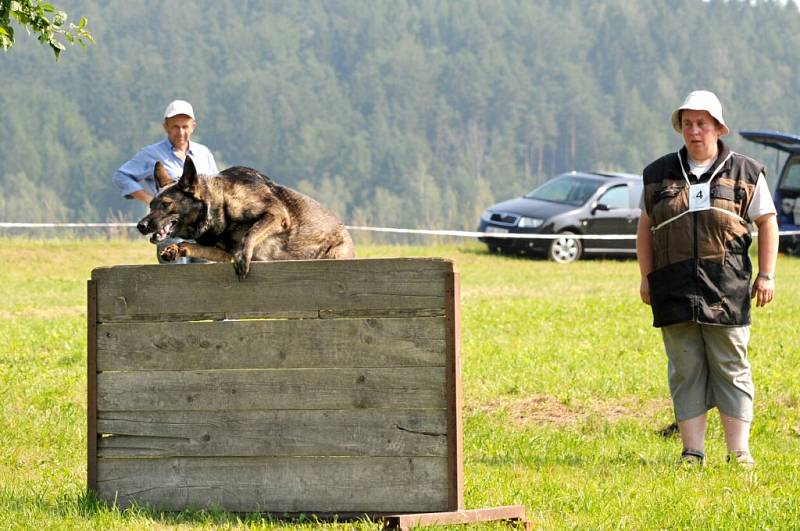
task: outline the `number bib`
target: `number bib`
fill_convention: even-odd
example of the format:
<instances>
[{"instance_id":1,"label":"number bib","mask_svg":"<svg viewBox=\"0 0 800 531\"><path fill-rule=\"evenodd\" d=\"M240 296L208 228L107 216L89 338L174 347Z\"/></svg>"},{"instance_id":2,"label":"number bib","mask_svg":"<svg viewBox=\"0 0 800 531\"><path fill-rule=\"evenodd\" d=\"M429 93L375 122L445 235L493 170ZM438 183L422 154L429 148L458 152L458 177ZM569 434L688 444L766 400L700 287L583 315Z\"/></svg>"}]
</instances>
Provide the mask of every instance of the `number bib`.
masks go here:
<instances>
[{"instance_id":1,"label":"number bib","mask_svg":"<svg viewBox=\"0 0 800 531\"><path fill-rule=\"evenodd\" d=\"M706 182L704 183L690 185L689 192L689 212L708 210L711 207L710 200L710 182Z\"/></svg>"}]
</instances>

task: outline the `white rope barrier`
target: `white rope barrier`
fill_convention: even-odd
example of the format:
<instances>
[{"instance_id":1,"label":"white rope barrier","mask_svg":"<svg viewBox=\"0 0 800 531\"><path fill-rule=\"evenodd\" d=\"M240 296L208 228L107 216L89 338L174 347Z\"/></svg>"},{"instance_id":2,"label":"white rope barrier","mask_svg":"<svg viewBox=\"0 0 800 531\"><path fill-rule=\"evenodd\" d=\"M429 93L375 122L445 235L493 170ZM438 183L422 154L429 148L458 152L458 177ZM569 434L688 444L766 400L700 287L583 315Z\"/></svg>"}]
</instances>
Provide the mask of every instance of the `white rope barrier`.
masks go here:
<instances>
[{"instance_id":1,"label":"white rope barrier","mask_svg":"<svg viewBox=\"0 0 800 531\"><path fill-rule=\"evenodd\" d=\"M136 228L136 223L53 223L26 223L4 222L0 222L0 228L114 228L121 227Z\"/></svg>"},{"instance_id":2,"label":"white rope barrier","mask_svg":"<svg viewBox=\"0 0 800 531\"><path fill-rule=\"evenodd\" d=\"M508 239L558 239L564 237L564 234L511 233L497 232L486 232L446 230L407 229L376 227L353 226L346 226L350 230L361 230L365 231L410 234L436 235L475 238L486 237ZM570 234L569 238L582 239L611 240L632 240L636 238L636 235L602 235Z\"/></svg>"},{"instance_id":3,"label":"white rope barrier","mask_svg":"<svg viewBox=\"0 0 800 531\"><path fill-rule=\"evenodd\" d=\"M512 233L496 232L486 232L451 230L405 229L401 228L356 226L345 226L348 230L406 234L430 235L475 238L486 237L504 239L557 239L565 236L562 234ZM0 222L0 228L14 229L19 228L35 229L56 228L136 228L136 223L28 223ZM569 238L599 240L636 240L636 234L615 235L605 234L570 234ZM793 230L789 231L779 231L779 236L791 236L800 235L800 230Z\"/></svg>"}]
</instances>

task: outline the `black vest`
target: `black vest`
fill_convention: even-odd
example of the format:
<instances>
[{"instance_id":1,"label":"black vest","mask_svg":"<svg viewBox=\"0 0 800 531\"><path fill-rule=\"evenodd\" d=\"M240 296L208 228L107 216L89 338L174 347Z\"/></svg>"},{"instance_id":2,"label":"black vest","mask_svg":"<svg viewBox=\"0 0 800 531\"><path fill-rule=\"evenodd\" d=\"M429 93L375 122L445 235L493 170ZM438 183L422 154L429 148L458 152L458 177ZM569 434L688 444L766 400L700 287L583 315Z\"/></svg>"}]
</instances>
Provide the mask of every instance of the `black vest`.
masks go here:
<instances>
[{"instance_id":1,"label":"black vest","mask_svg":"<svg viewBox=\"0 0 800 531\"><path fill-rule=\"evenodd\" d=\"M645 208L655 228L665 224L653 232L653 271L648 277L654 326L659 327L686 321L724 325L746 325L750 323L750 283L752 268L748 253L751 240L747 219L747 211L753 196L758 177L765 170L761 164L745 156L733 153L720 141L718 158L703 176L696 178L689 171L687 150L684 146L679 153L671 153L650 164L643 172ZM684 176L684 170L692 184L708 181L713 173L710 188L712 209L692 212L676 217L689 209L689 187Z\"/></svg>"}]
</instances>

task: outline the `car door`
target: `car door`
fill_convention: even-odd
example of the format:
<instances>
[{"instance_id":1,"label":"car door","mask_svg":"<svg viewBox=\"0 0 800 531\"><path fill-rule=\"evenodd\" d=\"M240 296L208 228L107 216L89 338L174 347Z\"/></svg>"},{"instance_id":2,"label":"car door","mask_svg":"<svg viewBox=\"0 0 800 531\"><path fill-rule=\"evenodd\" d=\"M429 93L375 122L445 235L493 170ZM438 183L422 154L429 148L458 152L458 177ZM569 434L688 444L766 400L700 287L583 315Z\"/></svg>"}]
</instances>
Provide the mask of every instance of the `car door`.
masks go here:
<instances>
[{"instance_id":1,"label":"car door","mask_svg":"<svg viewBox=\"0 0 800 531\"><path fill-rule=\"evenodd\" d=\"M781 197L781 192L785 190L788 191L790 196L794 196L800 189L800 182L798 182L798 175L796 165L800 163L800 135L793 135L784 133L765 131L741 131L740 135L746 139L759 144L776 149L789 155L779 178L776 188L775 198L779 204Z\"/></svg>"},{"instance_id":2,"label":"car door","mask_svg":"<svg viewBox=\"0 0 800 531\"><path fill-rule=\"evenodd\" d=\"M800 225L800 135L795 135L783 133L766 131L740 131L741 136L753 142L767 146L788 154L787 158L778 180L773 196L777 208L779 225L782 230L793 230Z\"/></svg>"},{"instance_id":3,"label":"car door","mask_svg":"<svg viewBox=\"0 0 800 531\"><path fill-rule=\"evenodd\" d=\"M586 235L635 235L639 212L638 208L631 208L631 201L632 191L626 183L611 186L601 193L590 209L588 218L582 220ZM586 239L584 245L585 250L592 252L628 252L635 251L635 244L634 240L616 239Z\"/></svg>"}]
</instances>

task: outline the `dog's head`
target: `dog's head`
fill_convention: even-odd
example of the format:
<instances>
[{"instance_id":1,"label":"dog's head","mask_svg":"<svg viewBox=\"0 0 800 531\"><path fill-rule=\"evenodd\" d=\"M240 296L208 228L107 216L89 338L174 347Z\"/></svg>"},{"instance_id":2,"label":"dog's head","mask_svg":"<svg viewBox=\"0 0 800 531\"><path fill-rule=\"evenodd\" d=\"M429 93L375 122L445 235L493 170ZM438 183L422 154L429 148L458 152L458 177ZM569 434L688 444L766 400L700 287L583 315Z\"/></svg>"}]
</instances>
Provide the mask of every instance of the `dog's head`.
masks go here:
<instances>
[{"instance_id":1,"label":"dog's head","mask_svg":"<svg viewBox=\"0 0 800 531\"><path fill-rule=\"evenodd\" d=\"M187 156L185 162L182 177L175 183L160 162L155 162L154 177L159 189L156 195L150 202L150 212L138 222L137 229L144 235L154 233L150 239L151 243L158 243L170 237L189 239L195 239L206 214L207 206L197 195L198 185L198 178L196 169L191 158Z\"/></svg>"}]
</instances>

